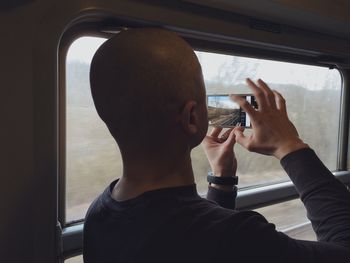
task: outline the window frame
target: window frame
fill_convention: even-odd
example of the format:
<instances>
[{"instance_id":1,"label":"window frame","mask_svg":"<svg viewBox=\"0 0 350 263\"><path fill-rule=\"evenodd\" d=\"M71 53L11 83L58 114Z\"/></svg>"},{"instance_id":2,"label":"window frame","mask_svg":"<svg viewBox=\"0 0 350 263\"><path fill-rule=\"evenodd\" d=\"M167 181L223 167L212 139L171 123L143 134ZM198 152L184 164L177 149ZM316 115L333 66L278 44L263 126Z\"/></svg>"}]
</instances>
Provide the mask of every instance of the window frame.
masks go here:
<instances>
[{"instance_id":1,"label":"window frame","mask_svg":"<svg viewBox=\"0 0 350 263\"><path fill-rule=\"evenodd\" d=\"M58 105L59 109L58 111L59 133L58 137L59 153L58 152L59 160L58 168L59 166L58 191L58 221L61 226L72 225L83 222L83 219L76 220L72 221L67 224L66 219L66 115L66 59L68 51L72 43L79 38L84 36L107 37L111 35L105 33L101 33L98 26L93 24L82 24L74 27L65 32L65 33L61 40L59 48L59 72L58 76L59 82L59 89L58 94L59 100Z\"/></svg>"},{"instance_id":2,"label":"window frame","mask_svg":"<svg viewBox=\"0 0 350 263\"><path fill-rule=\"evenodd\" d=\"M280 61L327 67L337 68L342 78L341 96L338 138L338 147L336 169L334 175L345 184L350 185L350 173L347 169L349 164L347 159L349 148L349 143L350 91L350 70L342 66L343 61L341 57L333 56L320 56L319 52L300 50L284 46L277 46L232 38L168 26L163 27L174 31L187 40L196 50L263 59L270 59ZM66 148L66 56L69 48L73 41L84 36L109 37L113 35L122 28L129 27L149 26L150 23L134 21L120 20L113 21L109 20L104 22L81 23L70 28L63 35L59 48L59 154L59 193L57 234L59 238L58 255L61 260L78 255L82 252L82 245L83 219L66 222L66 194L65 190L66 182L66 165L65 160ZM293 199L299 197L292 182L282 182L240 190L237 197L237 209L252 209L274 204Z\"/></svg>"}]
</instances>

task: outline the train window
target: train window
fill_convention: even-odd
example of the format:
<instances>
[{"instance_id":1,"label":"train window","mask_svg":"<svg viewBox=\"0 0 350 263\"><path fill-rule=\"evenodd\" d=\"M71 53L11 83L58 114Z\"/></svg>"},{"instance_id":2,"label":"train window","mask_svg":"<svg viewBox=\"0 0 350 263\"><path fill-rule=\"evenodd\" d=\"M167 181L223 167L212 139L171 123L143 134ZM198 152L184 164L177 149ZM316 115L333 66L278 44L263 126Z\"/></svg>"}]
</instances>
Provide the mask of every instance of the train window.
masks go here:
<instances>
[{"instance_id":1,"label":"train window","mask_svg":"<svg viewBox=\"0 0 350 263\"><path fill-rule=\"evenodd\" d=\"M67 263L83 263L83 256L81 255L73 257L72 257L65 260L64 262Z\"/></svg>"},{"instance_id":2,"label":"train window","mask_svg":"<svg viewBox=\"0 0 350 263\"><path fill-rule=\"evenodd\" d=\"M82 37L73 42L68 51L66 61L66 171L66 221L71 221L83 218L89 205L96 196L106 187L107 183L117 176L121 172L122 168L121 158L115 142L104 124L100 119L94 107L90 90L89 77L90 63L95 52L106 39L93 37Z\"/></svg>"},{"instance_id":3,"label":"train window","mask_svg":"<svg viewBox=\"0 0 350 263\"><path fill-rule=\"evenodd\" d=\"M331 169L336 169L338 123L339 119L339 108L341 88L341 79L338 71L320 67L250 58L222 54L196 51L197 55L202 66L208 94L243 93L250 92L244 84L245 77L262 78L275 89L281 92L286 98L290 117L295 124L302 138L314 148L327 167ZM66 62L66 202L66 223L83 218L90 203L109 183L120 175L122 171L121 157L117 146L105 125L99 118L95 110L91 96L89 84L89 69L92 56L105 39L94 37L82 37L73 42L68 52ZM274 183L287 180L287 177L280 167L279 162L273 158L250 153L237 144L236 151L238 162L238 174L240 178L240 187L242 188ZM192 159L197 186L200 193L205 193L207 188L206 175L210 166L200 145L192 152Z\"/></svg>"},{"instance_id":4,"label":"train window","mask_svg":"<svg viewBox=\"0 0 350 263\"><path fill-rule=\"evenodd\" d=\"M207 94L249 93L250 91L245 84L245 78L249 77L253 79L261 78L273 88L281 93L286 98L289 117L298 129L301 138L311 146L329 169L335 170L336 166L340 103L341 87L341 77L339 71L321 67L299 64L243 57L205 52L196 52L201 63L206 86ZM288 180L277 159L248 152L237 144L235 150L238 161L238 174L240 178L240 188L269 184ZM199 146L193 152L192 160L194 165L195 173L202 177L202 183L205 184L205 179L202 175L209 169L208 165L205 161L204 152ZM249 128L245 132L250 133Z\"/></svg>"},{"instance_id":5,"label":"train window","mask_svg":"<svg viewBox=\"0 0 350 263\"><path fill-rule=\"evenodd\" d=\"M306 210L300 199L296 199L284 202L273 205L263 207L255 210L261 214L271 223L275 224L277 230L284 232L288 235L294 238L308 240L316 240L316 236L306 215Z\"/></svg>"}]
</instances>

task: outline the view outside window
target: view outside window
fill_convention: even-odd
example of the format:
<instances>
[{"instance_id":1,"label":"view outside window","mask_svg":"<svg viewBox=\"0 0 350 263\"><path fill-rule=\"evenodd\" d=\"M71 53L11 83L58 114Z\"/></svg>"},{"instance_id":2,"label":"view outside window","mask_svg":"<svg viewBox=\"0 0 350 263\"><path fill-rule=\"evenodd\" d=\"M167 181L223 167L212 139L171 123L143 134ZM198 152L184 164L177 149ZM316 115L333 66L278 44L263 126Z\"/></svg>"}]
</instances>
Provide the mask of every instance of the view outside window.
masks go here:
<instances>
[{"instance_id":1,"label":"view outside window","mask_svg":"<svg viewBox=\"0 0 350 263\"><path fill-rule=\"evenodd\" d=\"M272 88L281 93L286 100L288 113L291 120L295 125L301 138L313 148L321 159L330 170L336 170L337 147L339 118L339 110L341 86L341 77L338 71L326 68L299 64L257 59L205 52L196 52L201 64L206 85L207 95L218 94L241 94L252 93L245 83L245 78L249 77L253 80L262 79ZM241 188L273 183L288 180L286 173L282 170L278 160L274 158L246 151L240 145L236 145L235 150L238 162L239 187ZM198 146L193 152L192 158L195 171L202 183L205 184L205 175L209 168L202 148ZM245 129L248 134L251 130Z\"/></svg>"},{"instance_id":2,"label":"view outside window","mask_svg":"<svg viewBox=\"0 0 350 263\"><path fill-rule=\"evenodd\" d=\"M320 67L248 58L204 52L196 52L202 67L208 94L250 93L244 81L247 76L253 79L261 78L285 97L290 118L298 129L301 138L313 148L330 170L335 169L336 161L341 79L338 71ZM66 145L66 208L67 222L83 218L90 204L107 186L111 182L121 176L122 168L121 157L117 146L105 125L99 118L94 107L91 95L89 81L89 72L92 56L105 39L93 37L82 37L72 44L67 55L66 70L66 105L67 109L66 124L67 130ZM250 153L236 144L235 149L238 161L239 188L249 187L289 180L281 168L278 160L272 157ZM201 194L206 192L207 188L206 176L210 166L200 145L192 152L192 161L198 190Z\"/></svg>"},{"instance_id":3,"label":"view outside window","mask_svg":"<svg viewBox=\"0 0 350 263\"><path fill-rule=\"evenodd\" d=\"M68 259L63 262L67 263L81 263L85 262L83 260L83 256L81 255L77 256L76 256Z\"/></svg>"},{"instance_id":4,"label":"view outside window","mask_svg":"<svg viewBox=\"0 0 350 263\"><path fill-rule=\"evenodd\" d=\"M299 198L293 200L280 203L273 205L266 206L255 210L257 212L261 214L266 218L268 222L275 224L277 230L283 232L287 231L287 234L292 237L298 239L309 240L316 241L316 236L310 224L306 227L300 227L309 221L306 215L306 209Z\"/></svg>"}]
</instances>

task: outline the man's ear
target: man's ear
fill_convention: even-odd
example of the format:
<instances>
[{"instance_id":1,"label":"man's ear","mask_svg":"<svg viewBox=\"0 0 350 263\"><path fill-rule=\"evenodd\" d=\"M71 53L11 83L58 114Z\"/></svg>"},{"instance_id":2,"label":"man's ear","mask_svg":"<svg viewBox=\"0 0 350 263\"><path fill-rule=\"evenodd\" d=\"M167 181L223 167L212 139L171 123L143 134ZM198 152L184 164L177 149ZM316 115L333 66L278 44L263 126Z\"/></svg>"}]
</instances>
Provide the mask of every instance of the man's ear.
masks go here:
<instances>
[{"instance_id":1,"label":"man's ear","mask_svg":"<svg viewBox=\"0 0 350 263\"><path fill-rule=\"evenodd\" d=\"M190 100L192 101L187 101L181 112L181 123L182 127L187 134L190 135L195 135L198 131L199 120L199 116L197 103L198 102Z\"/></svg>"}]
</instances>

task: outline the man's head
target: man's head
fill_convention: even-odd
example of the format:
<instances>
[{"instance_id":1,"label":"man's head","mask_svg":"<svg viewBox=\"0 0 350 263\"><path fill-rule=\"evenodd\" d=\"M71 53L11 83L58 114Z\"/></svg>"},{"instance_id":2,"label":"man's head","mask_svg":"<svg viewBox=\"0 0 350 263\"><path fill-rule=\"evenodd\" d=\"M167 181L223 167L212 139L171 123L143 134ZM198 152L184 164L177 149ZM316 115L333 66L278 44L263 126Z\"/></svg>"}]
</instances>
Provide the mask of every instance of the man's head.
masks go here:
<instances>
[{"instance_id":1,"label":"man's head","mask_svg":"<svg viewBox=\"0 0 350 263\"><path fill-rule=\"evenodd\" d=\"M143 153L153 149L154 151L175 146L190 149L199 144L205 135L207 128L207 118L205 102L205 89L200 65L192 47L174 33L165 30L147 28L149 29L134 29L123 31L114 37L106 41L97 51L92 61L90 75L91 88L94 101L98 114L106 124L119 146L122 152L138 152Z\"/></svg>"}]
</instances>

